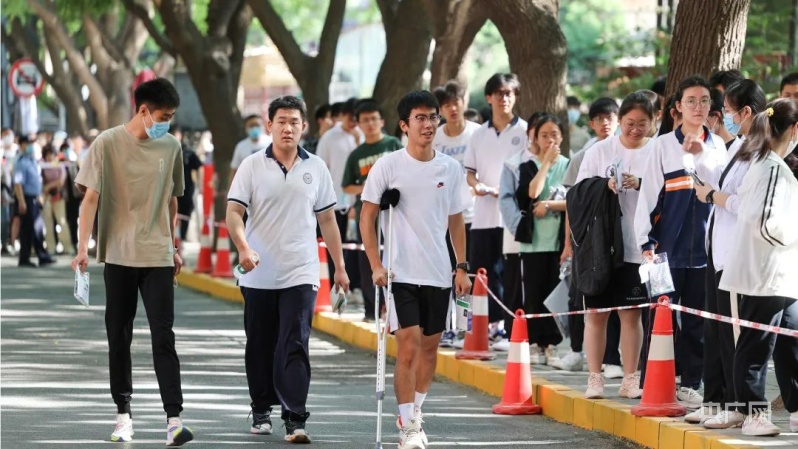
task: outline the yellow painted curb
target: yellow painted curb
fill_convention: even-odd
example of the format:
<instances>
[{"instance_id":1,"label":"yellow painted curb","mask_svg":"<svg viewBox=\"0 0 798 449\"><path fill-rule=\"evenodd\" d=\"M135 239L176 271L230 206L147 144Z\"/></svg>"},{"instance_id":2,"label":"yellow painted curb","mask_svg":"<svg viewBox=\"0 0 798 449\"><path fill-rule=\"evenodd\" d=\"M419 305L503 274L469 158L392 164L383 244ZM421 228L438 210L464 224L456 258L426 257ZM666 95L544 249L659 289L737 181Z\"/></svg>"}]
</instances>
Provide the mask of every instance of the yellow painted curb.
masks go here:
<instances>
[{"instance_id":1,"label":"yellow painted curb","mask_svg":"<svg viewBox=\"0 0 798 449\"><path fill-rule=\"evenodd\" d=\"M610 400L586 400L582 392L533 375L532 380L535 402L541 406L545 415L555 420L590 430L597 430L633 441L641 445L655 449L754 449L762 446L744 443L736 444L734 439L673 418L636 417L630 413L630 406ZM455 382L469 386L495 397L502 397L505 371L485 362L455 359L454 350L442 349L438 352L436 374ZM375 352L377 347L376 331L373 324L342 320L334 313L317 313L313 321L313 328L361 349ZM184 269L177 278L178 284L234 303L244 303L239 288L230 282ZM386 347L386 355L395 358L397 351L395 338L389 335Z\"/></svg>"}]
</instances>

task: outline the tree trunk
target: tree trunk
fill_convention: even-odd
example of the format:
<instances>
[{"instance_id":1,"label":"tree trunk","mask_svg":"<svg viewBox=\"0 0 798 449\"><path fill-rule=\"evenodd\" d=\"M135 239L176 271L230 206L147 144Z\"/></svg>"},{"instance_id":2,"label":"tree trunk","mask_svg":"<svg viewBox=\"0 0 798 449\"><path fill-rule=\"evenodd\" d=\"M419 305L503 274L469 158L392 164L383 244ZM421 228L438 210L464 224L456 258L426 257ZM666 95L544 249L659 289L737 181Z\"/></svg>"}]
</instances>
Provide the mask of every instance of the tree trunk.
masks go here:
<instances>
[{"instance_id":1,"label":"tree trunk","mask_svg":"<svg viewBox=\"0 0 798 449\"><path fill-rule=\"evenodd\" d=\"M559 0L495 0L489 4L481 3L487 10L488 17L497 27L504 41L508 54L511 71L518 76L521 84L521 90L516 102L515 112L525 119L535 111L544 111L557 114L567 124L565 93L566 83L566 41L558 22ZM569 148L567 130L562 146L566 155Z\"/></svg>"},{"instance_id":2,"label":"tree trunk","mask_svg":"<svg viewBox=\"0 0 798 449\"><path fill-rule=\"evenodd\" d=\"M792 0L790 28L789 37L789 53L790 61L789 63L792 68L798 67L798 0Z\"/></svg>"},{"instance_id":3,"label":"tree trunk","mask_svg":"<svg viewBox=\"0 0 798 449\"><path fill-rule=\"evenodd\" d=\"M304 53L292 34L269 0L248 0L249 5L282 56L301 90L308 110L308 114L312 116L313 112L317 106L329 102L329 87L332 77L336 51L346 8L346 0L330 0L319 42L318 52L314 57ZM309 120L309 134L313 135L317 132L318 126L315 120Z\"/></svg>"},{"instance_id":4,"label":"tree trunk","mask_svg":"<svg viewBox=\"0 0 798 449\"><path fill-rule=\"evenodd\" d=\"M476 35L488 19L483 8L477 7L476 0L440 0L425 3L434 27L435 48L433 53L430 84L431 88L445 84L449 79L456 79L466 86L468 81L463 70L463 65L466 54Z\"/></svg>"},{"instance_id":5,"label":"tree trunk","mask_svg":"<svg viewBox=\"0 0 798 449\"><path fill-rule=\"evenodd\" d=\"M396 110L399 101L407 92L422 88L422 76L426 67L432 38L432 24L431 19L424 6L425 0L378 0L386 33L386 53L376 80L373 96L379 103L384 113L387 131L392 135L400 119Z\"/></svg>"},{"instance_id":6,"label":"tree trunk","mask_svg":"<svg viewBox=\"0 0 798 449\"><path fill-rule=\"evenodd\" d=\"M667 95L674 94L681 80L692 75L708 76L715 71L722 70L739 69L745 42L748 10L750 6L750 0L681 0L676 11L675 21L668 72Z\"/></svg>"}]
</instances>

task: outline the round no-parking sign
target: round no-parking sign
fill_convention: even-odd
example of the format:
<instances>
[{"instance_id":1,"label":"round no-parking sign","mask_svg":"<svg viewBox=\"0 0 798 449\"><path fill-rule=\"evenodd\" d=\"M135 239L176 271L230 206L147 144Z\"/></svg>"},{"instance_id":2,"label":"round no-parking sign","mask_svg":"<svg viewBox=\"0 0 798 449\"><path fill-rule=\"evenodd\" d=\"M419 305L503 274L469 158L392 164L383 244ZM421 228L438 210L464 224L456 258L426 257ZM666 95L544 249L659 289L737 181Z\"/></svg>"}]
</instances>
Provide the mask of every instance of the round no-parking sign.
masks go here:
<instances>
[{"instance_id":1,"label":"round no-parking sign","mask_svg":"<svg viewBox=\"0 0 798 449\"><path fill-rule=\"evenodd\" d=\"M18 60L13 64L9 73L9 84L13 92L19 97L26 97L37 96L42 90L44 86L44 78L35 65L29 58L24 58Z\"/></svg>"}]
</instances>

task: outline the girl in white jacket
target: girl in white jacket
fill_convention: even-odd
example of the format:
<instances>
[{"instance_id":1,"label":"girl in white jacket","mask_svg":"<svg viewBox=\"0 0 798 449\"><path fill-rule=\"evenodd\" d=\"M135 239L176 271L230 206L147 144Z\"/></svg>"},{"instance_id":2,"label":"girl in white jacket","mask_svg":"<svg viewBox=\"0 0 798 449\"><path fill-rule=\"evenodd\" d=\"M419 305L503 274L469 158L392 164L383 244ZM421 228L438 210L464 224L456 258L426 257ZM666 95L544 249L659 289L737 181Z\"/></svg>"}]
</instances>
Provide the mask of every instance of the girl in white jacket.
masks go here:
<instances>
[{"instance_id":1,"label":"girl in white jacket","mask_svg":"<svg viewBox=\"0 0 798 449\"><path fill-rule=\"evenodd\" d=\"M737 192L740 200L736 230L730 253L735 255L726 263L719 288L740 295L739 314L741 319L798 330L798 277L794 272L798 257L798 183L784 157L794 159L791 153L798 143L798 105L791 100L777 100L755 117L748 138L742 150L754 152L754 161ZM790 413L790 431L798 431L798 339L748 328L742 327L736 346L734 360L734 387L738 404L737 411L747 416L742 427L742 434L756 436L777 435L781 430L770 421L765 388L768 360L773 357L777 380L787 409Z\"/></svg>"}]
</instances>

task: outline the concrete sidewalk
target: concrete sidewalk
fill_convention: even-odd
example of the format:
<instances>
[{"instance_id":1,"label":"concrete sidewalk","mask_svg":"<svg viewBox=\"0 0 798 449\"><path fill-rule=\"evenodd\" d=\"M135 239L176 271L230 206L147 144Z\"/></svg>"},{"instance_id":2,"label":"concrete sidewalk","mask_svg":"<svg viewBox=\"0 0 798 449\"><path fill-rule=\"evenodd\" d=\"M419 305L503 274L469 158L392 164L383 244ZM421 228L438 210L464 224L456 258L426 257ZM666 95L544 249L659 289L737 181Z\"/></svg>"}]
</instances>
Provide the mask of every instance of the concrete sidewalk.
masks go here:
<instances>
[{"instance_id":1,"label":"concrete sidewalk","mask_svg":"<svg viewBox=\"0 0 798 449\"><path fill-rule=\"evenodd\" d=\"M587 372L566 372L543 366L533 366L533 383L536 389L536 402L542 405L544 414L562 422L619 436L651 448L693 449L698 447L713 448L798 447L798 433L789 433L788 414L784 410L773 412L773 422L785 432L774 438L744 437L739 429L708 432L702 427L684 423L682 418L641 418L631 415L630 408L639 402L616 397L620 379L606 381L605 390L612 400L585 400L582 395L587 383ZM440 349L437 374L496 396L501 396L507 353L496 352L496 359L489 362L460 361L454 358L454 350ZM363 312L354 309L340 317L333 314L319 314L314 322L314 327L343 341L368 350L376 351L376 337L373 324L362 323ZM234 279L218 279L186 272L179 280L186 285L216 297L236 302L242 301ZM768 376L767 393L769 399L775 398L779 392L771 363ZM194 267L198 249L196 245L188 244L184 251L189 267ZM561 355L569 350L569 343L566 339L560 346ZM396 348L389 344L389 352Z\"/></svg>"}]
</instances>

